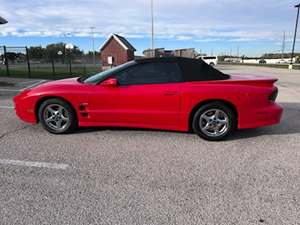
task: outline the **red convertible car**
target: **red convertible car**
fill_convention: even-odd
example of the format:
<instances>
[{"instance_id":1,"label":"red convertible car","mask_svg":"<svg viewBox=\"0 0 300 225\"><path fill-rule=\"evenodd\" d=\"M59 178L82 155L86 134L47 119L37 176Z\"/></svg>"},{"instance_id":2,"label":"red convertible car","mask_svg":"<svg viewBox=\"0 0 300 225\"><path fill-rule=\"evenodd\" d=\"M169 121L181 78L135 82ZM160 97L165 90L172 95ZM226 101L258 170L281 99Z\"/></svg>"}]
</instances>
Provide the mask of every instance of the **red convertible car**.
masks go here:
<instances>
[{"instance_id":1,"label":"red convertible car","mask_svg":"<svg viewBox=\"0 0 300 225\"><path fill-rule=\"evenodd\" d=\"M236 129L251 128L279 124L283 109L275 103L278 91L274 84L277 80L272 78L248 76L227 75L206 64L203 60L172 57L173 58L157 58L136 60L94 75L49 82L24 91L14 98L16 114L23 120L30 123L36 123L40 122L47 131L57 134L73 132L77 127L103 126L147 128L180 131L186 132L191 131L208 140L222 140Z\"/></svg>"}]
</instances>

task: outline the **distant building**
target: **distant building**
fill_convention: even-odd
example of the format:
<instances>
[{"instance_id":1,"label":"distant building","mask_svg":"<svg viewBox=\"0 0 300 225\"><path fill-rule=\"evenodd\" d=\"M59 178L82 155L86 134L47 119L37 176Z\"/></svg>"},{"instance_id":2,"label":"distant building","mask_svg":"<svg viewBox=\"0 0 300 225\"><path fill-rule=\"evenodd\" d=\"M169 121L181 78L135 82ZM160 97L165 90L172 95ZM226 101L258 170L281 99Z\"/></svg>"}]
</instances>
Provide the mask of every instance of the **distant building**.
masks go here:
<instances>
[{"instance_id":1,"label":"distant building","mask_svg":"<svg viewBox=\"0 0 300 225\"><path fill-rule=\"evenodd\" d=\"M242 62L242 58L240 57L228 57L224 58L224 61L227 62L238 63Z\"/></svg>"},{"instance_id":2,"label":"distant building","mask_svg":"<svg viewBox=\"0 0 300 225\"><path fill-rule=\"evenodd\" d=\"M189 58L193 58L197 55L194 48L188 48L186 49L178 49L174 51L174 56L183 57Z\"/></svg>"},{"instance_id":3,"label":"distant building","mask_svg":"<svg viewBox=\"0 0 300 225\"><path fill-rule=\"evenodd\" d=\"M130 61L134 59L134 53L136 50L125 38L119 35L115 34L113 34L107 39L100 49L101 58L101 62L103 67L115 66L120 65L126 62Z\"/></svg>"},{"instance_id":4,"label":"distant building","mask_svg":"<svg viewBox=\"0 0 300 225\"><path fill-rule=\"evenodd\" d=\"M152 57L168 57L172 56L176 57L180 57L195 58L197 54L194 48L181 49L171 50L166 50L163 48L157 48L155 49L147 49L143 51L143 53L147 58Z\"/></svg>"}]
</instances>

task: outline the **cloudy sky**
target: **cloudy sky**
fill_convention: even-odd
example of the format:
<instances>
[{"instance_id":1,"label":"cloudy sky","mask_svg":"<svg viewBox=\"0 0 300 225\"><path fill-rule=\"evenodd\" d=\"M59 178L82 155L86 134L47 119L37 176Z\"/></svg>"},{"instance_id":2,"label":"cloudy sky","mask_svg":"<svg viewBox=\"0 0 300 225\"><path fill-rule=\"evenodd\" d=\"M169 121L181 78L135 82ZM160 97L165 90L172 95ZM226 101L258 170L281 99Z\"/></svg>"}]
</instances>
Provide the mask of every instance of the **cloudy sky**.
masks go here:
<instances>
[{"instance_id":1,"label":"cloudy sky","mask_svg":"<svg viewBox=\"0 0 300 225\"><path fill-rule=\"evenodd\" d=\"M154 0L155 6L155 46L172 49L192 47L199 51L211 54L229 53L236 54L239 48L240 54L259 55L265 52L280 52L284 30L287 36L286 51L290 51L295 22L296 10L293 6L300 0L191 0ZM150 0L0 0L0 15L6 18L9 23L0 27L0 45L18 45L24 46L45 45L49 43L62 41L74 43L86 51L91 50L92 46L90 27L95 27L97 49L111 33L118 33L124 35L138 50L138 55L145 49L150 47ZM296 49L300 51L300 42Z\"/></svg>"}]
</instances>

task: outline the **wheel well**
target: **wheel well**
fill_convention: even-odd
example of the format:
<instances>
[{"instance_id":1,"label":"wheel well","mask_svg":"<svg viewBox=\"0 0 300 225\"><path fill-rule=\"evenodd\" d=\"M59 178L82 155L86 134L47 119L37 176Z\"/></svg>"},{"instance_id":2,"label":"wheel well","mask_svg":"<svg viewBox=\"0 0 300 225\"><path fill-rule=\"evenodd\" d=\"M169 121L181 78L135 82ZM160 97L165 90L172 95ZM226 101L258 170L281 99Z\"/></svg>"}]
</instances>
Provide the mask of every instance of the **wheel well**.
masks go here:
<instances>
[{"instance_id":1,"label":"wheel well","mask_svg":"<svg viewBox=\"0 0 300 225\"><path fill-rule=\"evenodd\" d=\"M192 124L193 118L198 109L203 106L209 103L216 102L220 102L227 106L228 107L234 112L237 119L238 121L238 112L236 106L234 105L230 102L225 100L217 99L211 99L213 100L208 100L200 102L195 106L194 107L191 112L189 116L189 131L192 131Z\"/></svg>"},{"instance_id":2,"label":"wheel well","mask_svg":"<svg viewBox=\"0 0 300 225\"><path fill-rule=\"evenodd\" d=\"M42 103L49 99L59 99L65 102L74 110L76 116L77 118L77 114L76 111L71 103L65 99L61 97L53 96L45 96L47 97L42 97L42 98L38 100L35 106L35 116L38 123L39 121L39 114L38 116L39 109Z\"/></svg>"}]
</instances>

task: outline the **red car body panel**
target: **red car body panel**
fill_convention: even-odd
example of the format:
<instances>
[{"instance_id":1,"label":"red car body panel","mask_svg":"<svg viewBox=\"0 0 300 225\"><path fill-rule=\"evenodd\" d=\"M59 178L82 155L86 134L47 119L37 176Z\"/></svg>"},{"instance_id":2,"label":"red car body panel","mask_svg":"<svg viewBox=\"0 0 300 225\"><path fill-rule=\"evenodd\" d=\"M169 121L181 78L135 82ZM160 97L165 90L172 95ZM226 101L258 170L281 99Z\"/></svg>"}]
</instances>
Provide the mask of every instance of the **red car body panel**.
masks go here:
<instances>
[{"instance_id":1,"label":"red car body panel","mask_svg":"<svg viewBox=\"0 0 300 225\"><path fill-rule=\"evenodd\" d=\"M47 98L56 97L64 99L73 106L77 114L79 126L107 126L146 128L183 131L189 131L190 116L194 108L205 102L216 100L221 100L232 106L236 111L238 119L238 128L251 128L263 126L272 125L279 123L282 115L282 108L274 102L268 99L276 87L274 85L277 79L262 77L246 76L242 76L231 76L229 80L172 83L166 84L133 85L112 87L99 84L98 85L82 83L78 82L76 78L67 79L45 83L34 88L23 92L14 98L16 114L23 120L30 123L38 123L37 110L39 102Z\"/></svg>"}]
</instances>

